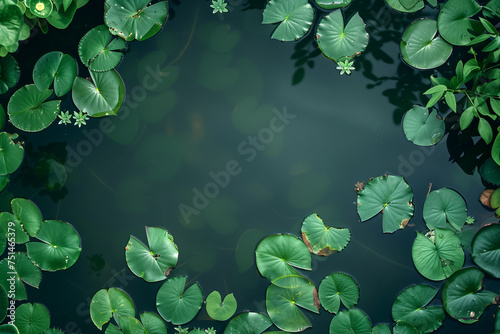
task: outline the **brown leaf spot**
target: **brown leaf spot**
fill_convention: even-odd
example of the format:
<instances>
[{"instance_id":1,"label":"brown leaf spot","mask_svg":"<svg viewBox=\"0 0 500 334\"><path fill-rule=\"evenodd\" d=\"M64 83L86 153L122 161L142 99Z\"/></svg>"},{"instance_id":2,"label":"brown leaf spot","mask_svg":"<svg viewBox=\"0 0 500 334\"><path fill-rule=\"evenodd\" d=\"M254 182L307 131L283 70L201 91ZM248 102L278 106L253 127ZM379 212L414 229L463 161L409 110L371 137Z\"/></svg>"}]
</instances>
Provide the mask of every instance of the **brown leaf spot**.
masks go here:
<instances>
[{"instance_id":1,"label":"brown leaf spot","mask_svg":"<svg viewBox=\"0 0 500 334\"><path fill-rule=\"evenodd\" d=\"M403 220L402 220L400 225L402 229L403 228L404 229L408 224L410 220L411 219L405 219Z\"/></svg>"},{"instance_id":2,"label":"brown leaf spot","mask_svg":"<svg viewBox=\"0 0 500 334\"><path fill-rule=\"evenodd\" d=\"M306 234L303 231L302 233L302 237L303 241L308 248L310 252L314 254L314 252L310 243L308 239Z\"/></svg>"},{"instance_id":3,"label":"brown leaf spot","mask_svg":"<svg viewBox=\"0 0 500 334\"><path fill-rule=\"evenodd\" d=\"M168 276L172 270L173 268L174 267L169 267L165 272L165 276Z\"/></svg>"},{"instance_id":4,"label":"brown leaf spot","mask_svg":"<svg viewBox=\"0 0 500 334\"><path fill-rule=\"evenodd\" d=\"M314 306L316 306L318 310L319 313L320 310L320 305L321 305L318 295L317 289L315 288L314 287L313 292Z\"/></svg>"},{"instance_id":5,"label":"brown leaf spot","mask_svg":"<svg viewBox=\"0 0 500 334\"><path fill-rule=\"evenodd\" d=\"M485 206L489 208L491 208L491 202L490 204L492 193L493 195L494 190L492 189L486 189L481 193L480 198L480 202Z\"/></svg>"},{"instance_id":6,"label":"brown leaf spot","mask_svg":"<svg viewBox=\"0 0 500 334\"><path fill-rule=\"evenodd\" d=\"M316 254L322 256L328 256L334 253L334 252L338 252L338 250L331 249L330 247L325 247L317 252Z\"/></svg>"}]
</instances>

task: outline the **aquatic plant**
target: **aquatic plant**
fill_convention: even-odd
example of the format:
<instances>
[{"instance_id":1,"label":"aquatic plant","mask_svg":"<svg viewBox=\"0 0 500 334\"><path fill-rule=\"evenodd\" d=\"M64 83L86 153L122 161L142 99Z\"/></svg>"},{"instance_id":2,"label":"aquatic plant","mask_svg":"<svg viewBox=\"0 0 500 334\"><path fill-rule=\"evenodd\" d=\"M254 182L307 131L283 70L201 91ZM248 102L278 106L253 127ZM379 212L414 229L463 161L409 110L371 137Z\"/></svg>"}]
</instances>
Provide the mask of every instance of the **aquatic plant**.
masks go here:
<instances>
[{"instance_id":1,"label":"aquatic plant","mask_svg":"<svg viewBox=\"0 0 500 334\"><path fill-rule=\"evenodd\" d=\"M228 12L228 9L226 8L227 4L224 0L212 0L212 4L209 6L214 9L212 13L214 14L218 12L221 13Z\"/></svg>"}]
</instances>

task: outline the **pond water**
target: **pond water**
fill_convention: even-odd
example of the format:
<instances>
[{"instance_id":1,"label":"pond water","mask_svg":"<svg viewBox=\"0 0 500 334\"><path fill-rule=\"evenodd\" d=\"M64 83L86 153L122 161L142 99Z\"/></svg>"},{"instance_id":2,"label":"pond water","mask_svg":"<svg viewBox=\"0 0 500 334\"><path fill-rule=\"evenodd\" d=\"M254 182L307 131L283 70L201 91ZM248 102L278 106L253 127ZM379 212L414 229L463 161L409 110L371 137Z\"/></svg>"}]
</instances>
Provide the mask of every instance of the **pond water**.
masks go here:
<instances>
[{"instance_id":1,"label":"pond water","mask_svg":"<svg viewBox=\"0 0 500 334\"><path fill-rule=\"evenodd\" d=\"M77 263L65 272L44 272L40 290L28 288L28 301L43 303L51 311L51 325L72 333L91 333L97 330L90 320L88 306L93 294L102 288L119 287L131 294L138 312L156 311L155 300L160 283L147 283L133 275L126 265L124 249L131 234L146 242L144 226L164 226L174 237L179 250L179 264L170 275L187 275L189 282L199 282L206 296L213 290L236 295L239 312L246 310L265 312L265 292L269 282L258 273L254 259L255 246L264 236L284 232L299 236L302 219L316 211L328 226L350 228L352 236L347 249L325 258L313 256L313 271L304 273L317 285L329 273L340 271L351 274L361 287L358 307L368 314L373 324L392 323L391 308L395 296L409 284L426 283L440 288L441 283L428 281L414 269L410 249L417 231L425 231L421 208L432 182L432 189L447 187L455 189L466 199L469 215L476 217L476 227L496 221L492 212L486 211L477 200L483 188L479 174L468 175L459 165L451 162L445 138L436 147L418 147L405 139L401 124L402 114L414 104L425 104L421 93L428 88L430 71L416 71L401 63L398 44L403 28L415 18L434 14L430 11L409 15L391 13L380 1L354 2L347 14L359 11L371 33L368 50L355 60L356 69L351 76L340 76L335 64L317 51L311 33L298 43L282 43L269 38L275 26L261 24L265 1L229 1L229 13L213 15L208 1L194 0L180 4L170 1L171 15L161 33L148 41L131 43L118 70L126 85L127 99L117 119L91 119L85 127L55 125L40 133L24 134L28 153L20 170L2 196L3 209L8 212L10 196L29 198L40 207L45 219L58 219L72 223L82 238L82 253ZM385 174L403 175L414 191L415 217L410 221L415 224L392 234L382 234L382 216L361 223L356 211L354 183ZM103 1L94 1L78 11L74 23L64 32L51 31L48 36L37 36L21 47L18 59L25 83L31 82L29 69L44 52L59 50L77 57L77 44L82 35L102 21ZM33 164L49 151L66 158L67 182L62 190L48 191L33 175ZM439 333L492 332L494 308L489 307L478 324L465 326L447 317ZM304 332L327 334L332 315L322 309L320 315L307 313L313 327ZM210 320L204 309L188 327L223 329L226 324ZM487 280L487 288L498 292L498 284ZM63 108L73 109L69 98L63 102ZM473 265L468 254L465 265ZM80 63L80 77L86 75Z\"/></svg>"}]
</instances>

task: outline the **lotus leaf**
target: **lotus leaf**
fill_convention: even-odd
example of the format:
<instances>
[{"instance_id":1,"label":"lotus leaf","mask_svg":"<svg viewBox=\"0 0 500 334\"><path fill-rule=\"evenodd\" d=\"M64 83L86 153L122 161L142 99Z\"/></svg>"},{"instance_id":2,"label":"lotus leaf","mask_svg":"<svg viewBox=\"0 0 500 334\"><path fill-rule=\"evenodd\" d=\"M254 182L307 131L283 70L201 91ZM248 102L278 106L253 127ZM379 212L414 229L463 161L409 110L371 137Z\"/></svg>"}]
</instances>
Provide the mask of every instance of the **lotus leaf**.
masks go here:
<instances>
[{"instance_id":1,"label":"lotus leaf","mask_svg":"<svg viewBox=\"0 0 500 334\"><path fill-rule=\"evenodd\" d=\"M42 225L42 217L41 213L38 208L34 203L29 200L21 198L15 198L11 200L11 205L13 212L17 219L20 223L25 231L32 237L36 236L40 230Z\"/></svg>"},{"instance_id":2,"label":"lotus leaf","mask_svg":"<svg viewBox=\"0 0 500 334\"><path fill-rule=\"evenodd\" d=\"M423 210L423 217L429 230L438 227L445 228L449 226L447 222L454 228L459 231L460 231L465 223L467 216L467 209L465 201L461 195L452 189L444 188L433 191L428 195L424 203Z\"/></svg>"},{"instance_id":3,"label":"lotus leaf","mask_svg":"<svg viewBox=\"0 0 500 334\"><path fill-rule=\"evenodd\" d=\"M45 54L37 61L33 70L33 80L37 88L41 91L48 90L53 81L54 85L54 91L57 96L63 96L71 90L74 80L77 74L77 65L75 60L70 55L66 55L61 52L56 51Z\"/></svg>"},{"instance_id":4,"label":"lotus leaf","mask_svg":"<svg viewBox=\"0 0 500 334\"><path fill-rule=\"evenodd\" d=\"M440 35L448 42L454 45L463 46L469 44L476 35L482 33L484 28L479 20L470 19L470 17L475 15L481 10L481 6L474 0L449 0L440 9L437 22Z\"/></svg>"},{"instance_id":5,"label":"lotus leaf","mask_svg":"<svg viewBox=\"0 0 500 334\"><path fill-rule=\"evenodd\" d=\"M351 234L349 228L335 228L326 226L320 217L315 213L314 213L305 218L302 224L302 237L305 243L308 247L311 253L318 255L328 256L334 252L340 251L346 247L350 239Z\"/></svg>"},{"instance_id":6,"label":"lotus leaf","mask_svg":"<svg viewBox=\"0 0 500 334\"><path fill-rule=\"evenodd\" d=\"M404 228L413 215L414 207L412 202L413 194L411 187L407 184L402 176L384 175L368 181L362 190L358 193L357 202L357 210L362 222L368 220L377 214L382 211L383 215L383 233L391 233L399 229Z\"/></svg>"},{"instance_id":7,"label":"lotus leaf","mask_svg":"<svg viewBox=\"0 0 500 334\"><path fill-rule=\"evenodd\" d=\"M372 334L372 327L371 322L367 315L363 311L353 308L347 311L341 311L335 316L333 318L330 324L329 330L329 334L347 334L351 333L362 334Z\"/></svg>"},{"instance_id":8,"label":"lotus leaf","mask_svg":"<svg viewBox=\"0 0 500 334\"><path fill-rule=\"evenodd\" d=\"M348 274L337 272L338 273L333 273L325 277L321 282L319 286L319 298L322 305L328 312L336 314L339 310L341 301L345 307L349 309L355 306L359 299L359 287L355 280Z\"/></svg>"},{"instance_id":9,"label":"lotus leaf","mask_svg":"<svg viewBox=\"0 0 500 334\"><path fill-rule=\"evenodd\" d=\"M492 224L481 228L476 234L472 243L472 257L475 263L482 269L495 278L500 278L500 225L496 224Z\"/></svg>"},{"instance_id":10,"label":"lotus leaf","mask_svg":"<svg viewBox=\"0 0 500 334\"><path fill-rule=\"evenodd\" d=\"M280 23L274 32L271 38L277 39L283 42L297 40L304 36L309 30L313 22L314 16L314 10L307 0L270 0L266 5L266 7L263 13L263 24Z\"/></svg>"},{"instance_id":11,"label":"lotus leaf","mask_svg":"<svg viewBox=\"0 0 500 334\"><path fill-rule=\"evenodd\" d=\"M437 144L445 134L445 127L444 120L440 117L438 115L436 111L432 111L429 113L428 109L420 106L413 106L405 115L403 121L403 128L406 138L417 145L424 146L428 146Z\"/></svg>"},{"instance_id":12,"label":"lotus leaf","mask_svg":"<svg viewBox=\"0 0 500 334\"><path fill-rule=\"evenodd\" d=\"M126 49L127 45L123 39L119 38L113 38L113 36L105 25L101 25L92 29L84 35L80 41L78 48L79 55L83 64L93 71L107 71L115 68L120 62L123 57L123 54L120 50Z\"/></svg>"},{"instance_id":13,"label":"lotus leaf","mask_svg":"<svg viewBox=\"0 0 500 334\"><path fill-rule=\"evenodd\" d=\"M32 304L30 303L26 303L21 305L16 308L14 325L17 327L20 333L42 333L49 329L50 323L50 318L49 313L45 306L37 303Z\"/></svg>"},{"instance_id":14,"label":"lotus leaf","mask_svg":"<svg viewBox=\"0 0 500 334\"><path fill-rule=\"evenodd\" d=\"M103 289L99 290L92 298L90 306L90 315L93 322L97 328L102 329L102 326L110 320L112 316L119 324L119 317L135 317L135 307L131 298L127 293L120 289L112 287L107 290Z\"/></svg>"},{"instance_id":15,"label":"lotus leaf","mask_svg":"<svg viewBox=\"0 0 500 334\"><path fill-rule=\"evenodd\" d=\"M224 299L224 301L221 300L221 296L218 291L214 291L208 295L206 299L206 309L209 316L213 319L219 321L225 321L229 319L235 313L237 306L237 302L232 293L227 295Z\"/></svg>"},{"instance_id":16,"label":"lotus leaf","mask_svg":"<svg viewBox=\"0 0 500 334\"><path fill-rule=\"evenodd\" d=\"M203 297L201 288L197 282L184 291L186 283L186 276L180 276L167 279L167 280L160 288L157 293L156 302L158 313L167 321L175 325L181 325L190 321L194 318L201 308L203 303Z\"/></svg>"},{"instance_id":17,"label":"lotus leaf","mask_svg":"<svg viewBox=\"0 0 500 334\"><path fill-rule=\"evenodd\" d=\"M19 67L15 59L11 55L7 55L4 57L0 57L0 94L3 94L9 90L7 89L14 87L17 83L20 76L20 72Z\"/></svg>"},{"instance_id":18,"label":"lotus leaf","mask_svg":"<svg viewBox=\"0 0 500 334\"><path fill-rule=\"evenodd\" d=\"M0 132L0 175L7 175L17 170L23 160L24 152L23 146L19 143L13 143L12 136L5 132Z\"/></svg>"},{"instance_id":19,"label":"lotus leaf","mask_svg":"<svg viewBox=\"0 0 500 334\"><path fill-rule=\"evenodd\" d=\"M244 312L239 314L231 319L224 330L223 334L260 334L265 330L273 324L267 315L261 313L251 312Z\"/></svg>"}]
</instances>

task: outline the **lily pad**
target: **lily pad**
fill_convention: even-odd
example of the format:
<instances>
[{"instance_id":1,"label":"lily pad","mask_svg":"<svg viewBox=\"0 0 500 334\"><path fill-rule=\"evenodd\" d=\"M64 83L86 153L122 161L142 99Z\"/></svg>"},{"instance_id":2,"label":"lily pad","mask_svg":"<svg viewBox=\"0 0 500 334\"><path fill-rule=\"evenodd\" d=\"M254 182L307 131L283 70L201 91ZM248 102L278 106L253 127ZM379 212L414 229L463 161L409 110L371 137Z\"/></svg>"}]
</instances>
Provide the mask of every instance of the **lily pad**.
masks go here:
<instances>
[{"instance_id":1,"label":"lily pad","mask_svg":"<svg viewBox=\"0 0 500 334\"><path fill-rule=\"evenodd\" d=\"M18 244L26 243L29 239L29 235L26 233L17 219L14 215L8 212L4 212L0 213L0 227L1 225L4 231L8 231L8 227L13 228L15 232L15 243Z\"/></svg>"},{"instance_id":2,"label":"lily pad","mask_svg":"<svg viewBox=\"0 0 500 334\"><path fill-rule=\"evenodd\" d=\"M423 0L414 1L412 0L385 0L386 3L392 8L398 11L406 13L412 13L421 10L425 5ZM411 4L414 3L413 7Z\"/></svg>"},{"instance_id":3,"label":"lily pad","mask_svg":"<svg viewBox=\"0 0 500 334\"><path fill-rule=\"evenodd\" d=\"M414 325L406 321L401 320L396 323L393 328L393 334L418 334L420 333Z\"/></svg>"},{"instance_id":4,"label":"lily pad","mask_svg":"<svg viewBox=\"0 0 500 334\"><path fill-rule=\"evenodd\" d=\"M0 94L6 93L9 89L13 87L19 82L20 72L18 64L12 55L9 54L4 57L0 57Z\"/></svg>"},{"instance_id":5,"label":"lily pad","mask_svg":"<svg viewBox=\"0 0 500 334\"><path fill-rule=\"evenodd\" d=\"M500 225L496 224L492 224L481 228L476 234L472 243L472 257L475 263L483 270L495 278L500 278Z\"/></svg>"},{"instance_id":6,"label":"lily pad","mask_svg":"<svg viewBox=\"0 0 500 334\"><path fill-rule=\"evenodd\" d=\"M309 250L303 241L294 236L285 234L278 234L269 236L262 240L257 247L255 251L256 257L256 264L261 275L267 278L274 284L278 284L278 280L283 277L292 276L299 276L299 273L291 267L295 267L306 270L311 270L311 256ZM286 282L284 280L280 282Z\"/></svg>"},{"instance_id":7,"label":"lily pad","mask_svg":"<svg viewBox=\"0 0 500 334\"><path fill-rule=\"evenodd\" d=\"M419 285L413 285L406 288L398 294L392 306L392 318L398 323L401 321L406 321L412 324L417 329L419 333L426 333L435 331L436 329L440 327L445 317L445 313L443 307L440 305L428 305L434 298L438 292L438 289L426 284L421 284Z\"/></svg>"},{"instance_id":8,"label":"lily pad","mask_svg":"<svg viewBox=\"0 0 500 334\"><path fill-rule=\"evenodd\" d=\"M372 327L371 322L367 315L362 311L358 309L353 308L347 311L343 311L339 312L336 316L334 316L330 324L329 330L329 334L348 334L352 333L361 334L372 334Z\"/></svg>"},{"instance_id":9,"label":"lily pad","mask_svg":"<svg viewBox=\"0 0 500 334\"><path fill-rule=\"evenodd\" d=\"M479 173L484 180L489 183L493 185L500 186L500 165L496 163L492 157L489 157L481 166L479 169Z\"/></svg>"},{"instance_id":10,"label":"lily pad","mask_svg":"<svg viewBox=\"0 0 500 334\"><path fill-rule=\"evenodd\" d=\"M335 9L339 8L346 7L350 4L352 0L315 0L315 3L320 7L326 9Z\"/></svg>"},{"instance_id":11,"label":"lily pad","mask_svg":"<svg viewBox=\"0 0 500 334\"><path fill-rule=\"evenodd\" d=\"M11 136L5 132L0 132L0 175L7 175L16 171L22 162L24 155L24 151L23 146L19 143L14 143Z\"/></svg>"},{"instance_id":12,"label":"lily pad","mask_svg":"<svg viewBox=\"0 0 500 334\"><path fill-rule=\"evenodd\" d=\"M78 260L81 250L81 242L80 237L74 228L69 224L61 221L53 220L45 220L36 238L43 242L30 242L26 244L28 255L35 265L46 271L51 271L64 270L72 266Z\"/></svg>"},{"instance_id":13,"label":"lily pad","mask_svg":"<svg viewBox=\"0 0 500 334\"><path fill-rule=\"evenodd\" d=\"M467 216L467 209L465 201L461 195L452 189L444 188L433 191L428 195L424 203L423 210L423 217L429 229L433 229L436 227L446 228L450 225L457 230L460 231L465 223Z\"/></svg>"},{"instance_id":14,"label":"lily pad","mask_svg":"<svg viewBox=\"0 0 500 334\"><path fill-rule=\"evenodd\" d=\"M344 58L352 58L365 50L367 46L369 36L365 28L365 24L357 12L344 27L344 22L343 15L341 10L335 10L328 15L322 18L317 28L316 39L319 47L325 56L337 62Z\"/></svg>"},{"instance_id":15,"label":"lily pad","mask_svg":"<svg viewBox=\"0 0 500 334\"><path fill-rule=\"evenodd\" d=\"M213 319L219 321L225 321L232 317L235 312L237 308L237 302L232 293L227 295L224 299L224 301L221 300L221 296L218 291L214 291L208 295L206 299L206 309L209 316Z\"/></svg>"},{"instance_id":16,"label":"lily pad","mask_svg":"<svg viewBox=\"0 0 500 334\"><path fill-rule=\"evenodd\" d=\"M391 329L389 325L385 323L381 324L379 324L373 327L372 330L372 334L392 334Z\"/></svg>"},{"instance_id":17,"label":"lily pad","mask_svg":"<svg viewBox=\"0 0 500 334\"><path fill-rule=\"evenodd\" d=\"M121 330L124 334L146 334L146 333L143 326L142 325L139 320L134 317L128 316L118 316L117 321L117 322L120 326Z\"/></svg>"},{"instance_id":18,"label":"lily pad","mask_svg":"<svg viewBox=\"0 0 500 334\"><path fill-rule=\"evenodd\" d=\"M150 38L160 31L168 16L168 1L162 1L151 5L149 0L106 0L106 5L109 9L105 12L105 22L112 34L117 35L128 41L136 39L140 41Z\"/></svg>"},{"instance_id":19,"label":"lily pad","mask_svg":"<svg viewBox=\"0 0 500 334\"><path fill-rule=\"evenodd\" d=\"M315 286L308 280L301 277L294 277L292 280L288 279L280 279L285 281L284 283L272 284L268 287L266 294L266 307L270 318L277 327L281 330L295 332L302 331L312 326L309 321L299 309L300 307L315 313L319 313L319 302L317 292Z\"/></svg>"},{"instance_id":20,"label":"lily pad","mask_svg":"<svg viewBox=\"0 0 500 334\"><path fill-rule=\"evenodd\" d=\"M167 321L175 325L181 325L190 321L194 318L201 308L203 303L203 296L201 288L197 282L184 291L186 280L186 276L180 276L178 277L169 278L160 288L157 293L156 302L158 313Z\"/></svg>"},{"instance_id":21,"label":"lily pad","mask_svg":"<svg viewBox=\"0 0 500 334\"><path fill-rule=\"evenodd\" d=\"M10 255L11 258L4 258L0 263L0 284L7 293L10 299L17 300L23 300L27 298L26 291L23 282L37 288L41 280L41 275L40 271L29 259L25 253L20 252L16 252ZM12 284L14 285L14 289L11 288Z\"/></svg>"},{"instance_id":22,"label":"lily pad","mask_svg":"<svg viewBox=\"0 0 500 334\"><path fill-rule=\"evenodd\" d=\"M436 281L442 280L450 276L463 266L465 257L460 240L452 230L435 227L433 236L428 237L417 231L417 236L412 247L412 256L414 264L419 273L428 279Z\"/></svg>"},{"instance_id":23,"label":"lily pad","mask_svg":"<svg viewBox=\"0 0 500 334\"><path fill-rule=\"evenodd\" d=\"M29 6L31 13L40 18L47 18L52 13L53 7L52 1L48 0L31 0Z\"/></svg>"},{"instance_id":24,"label":"lily pad","mask_svg":"<svg viewBox=\"0 0 500 334\"><path fill-rule=\"evenodd\" d=\"M479 12L482 8L475 0L449 0L440 9L437 22L440 35L448 42L454 45L464 46L470 43L478 34L482 33L484 28L479 20L469 19Z\"/></svg>"},{"instance_id":25,"label":"lily pad","mask_svg":"<svg viewBox=\"0 0 500 334\"><path fill-rule=\"evenodd\" d=\"M41 228L42 224L42 216L40 211L34 203L29 200L21 198L15 198L11 200L11 206L14 214L19 222L23 228L29 235L33 237L37 235Z\"/></svg>"},{"instance_id":26,"label":"lily pad","mask_svg":"<svg viewBox=\"0 0 500 334\"><path fill-rule=\"evenodd\" d=\"M442 290L442 298L445 310L453 318L468 324L476 322L482 314L487 306L495 302L496 294L490 291L482 290L482 280L485 274L477 268L473 267L468 268L464 268L454 273L444 284Z\"/></svg>"},{"instance_id":27,"label":"lily pad","mask_svg":"<svg viewBox=\"0 0 500 334\"><path fill-rule=\"evenodd\" d=\"M345 307L349 309L355 306L359 299L359 287L353 277L345 273L337 272L338 273L333 273L325 277L321 282L319 286L319 298L322 305L328 312L336 314L339 310L341 302Z\"/></svg>"},{"instance_id":28,"label":"lily pad","mask_svg":"<svg viewBox=\"0 0 500 334\"><path fill-rule=\"evenodd\" d=\"M5 290L1 285L0 287L0 322L4 322L3 321L6 317L8 311L9 303L9 299ZM0 327L0 332L2 333L6 333L2 331Z\"/></svg>"},{"instance_id":29,"label":"lily pad","mask_svg":"<svg viewBox=\"0 0 500 334\"><path fill-rule=\"evenodd\" d=\"M124 100L124 84L119 74L114 70L103 72L90 72L93 83L80 77L76 77L73 84L72 93L73 101L77 108L82 111L93 117L100 117L106 115L116 115Z\"/></svg>"},{"instance_id":30,"label":"lily pad","mask_svg":"<svg viewBox=\"0 0 500 334\"><path fill-rule=\"evenodd\" d=\"M46 307L40 304L36 303L32 304L30 303L26 303L21 305L16 308L14 324L18 329L20 333L42 333L49 329L50 325L50 318L49 313Z\"/></svg>"},{"instance_id":31,"label":"lily pad","mask_svg":"<svg viewBox=\"0 0 500 334\"><path fill-rule=\"evenodd\" d=\"M41 91L48 90L51 84L54 83L54 91L57 96L63 96L71 90L74 80L77 74L77 65L75 60L70 55L66 55L61 52L55 51L46 54L39 59L36 63L33 70L33 80L37 88Z\"/></svg>"},{"instance_id":32,"label":"lily pad","mask_svg":"<svg viewBox=\"0 0 500 334\"><path fill-rule=\"evenodd\" d=\"M146 227L146 231L149 248L147 247L136 238L131 235L125 250L127 264L132 272L137 276L142 278L148 282L157 282L165 279L172 268L176 266L179 253L172 236L165 229L157 227Z\"/></svg>"},{"instance_id":33,"label":"lily pad","mask_svg":"<svg viewBox=\"0 0 500 334\"><path fill-rule=\"evenodd\" d=\"M434 110L429 113L428 109L420 106L414 106L409 110L408 110L403 119L403 129L407 139L417 145L424 146L428 146L437 144L441 140L445 133L445 127L444 120L438 116L437 112Z\"/></svg>"},{"instance_id":34,"label":"lily pad","mask_svg":"<svg viewBox=\"0 0 500 334\"><path fill-rule=\"evenodd\" d=\"M251 312L244 312L239 314L231 319L224 330L223 334L259 334L261 333L272 325L272 322L267 315L261 313Z\"/></svg>"},{"instance_id":35,"label":"lily pad","mask_svg":"<svg viewBox=\"0 0 500 334\"><path fill-rule=\"evenodd\" d=\"M80 4L81 1L77 0L75 1L71 1L66 7L64 3L59 5L57 0L54 3L54 8L50 16L45 19L53 26L58 29L66 29L72 21L75 13Z\"/></svg>"},{"instance_id":36,"label":"lily pad","mask_svg":"<svg viewBox=\"0 0 500 334\"><path fill-rule=\"evenodd\" d=\"M79 43L78 52L81 60L83 64L93 71L107 71L115 68L119 64L123 57L121 50L126 49L127 45L123 39L119 38L114 38L105 25L101 25L92 29L83 36Z\"/></svg>"},{"instance_id":37,"label":"lily pad","mask_svg":"<svg viewBox=\"0 0 500 334\"><path fill-rule=\"evenodd\" d=\"M90 315L94 324L101 330L103 325L111 319L112 315L118 323L119 316L125 316L135 317L135 307L131 298L127 293L120 289L112 287L107 290L103 289L99 290L92 298L90 306Z\"/></svg>"},{"instance_id":38,"label":"lily pad","mask_svg":"<svg viewBox=\"0 0 500 334\"><path fill-rule=\"evenodd\" d=\"M4 325L0 325L0 332L4 334L20 334L19 331L16 326L9 324L2 324Z\"/></svg>"},{"instance_id":39,"label":"lily pad","mask_svg":"<svg viewBox=\"0 0 500 334\"><path fill-rule=\"evenodd\" d=\"M349 242L351 234L349 228L335 228L326 226L320 217L315 213L314 213L305 218L302 224L302 237L305 243L308 247L311 253L318 255L328 256L345 248Z\"/></svg>"},{"instance_id":40,"label":"lily pad","mask_svg":"<svg viewBox=\"0 0 500 334\"><path fill-rule=\"evenodd\" d=\"M7 47L18 42L24 22L23 17L23 13L20 8L15 2L11 1L0 1L0 45Z\"/></svg>"},{"instance_id":41,"label":"lily pad","mask_svg":"<svg viewBox=\"0 0 500 334\"><path fill-rule=\"evenodd\" d=\"M297 40L304 36L309 31L314 19L314 10L307 0L270 0L266 5L266 7L263 13L263 24L280 23L274 32L271 38L277 39L283 42Z\"/></svg>"},{"instance_id":42,"label":"lily pad","mask_svg":"<svg viewBox=\"0 0 500 334\"><path fill-rule=\"evenodd\" d=\"M154 313L149 312L145 312L140 314L140 318L143 326L147 333L154 334L167 334L167 327L165 323L161 318L161 317Z\"/></svg>"},{"instance_id":43,"label":"lily pad","mask_svg":"<svg viewBox=\"0 0 500 334\"><path fill-rule=\"evenodd\" d=\"M405 227L413 215L414 207L412 202L413 194L411 187L407 184L402 176L387 175L383 175L368 181L362 190L358 193L357 202L357 210L362 222L366 221L381 212L383 213L383 233L391 233L397 230Z\"/></svg>"},{"instance_id":44,"label":"lily pad","mask_svg":"<svg viewBox=\"0 0 500 334\"><path fill-rule=\"evenodd\" d=\"M57 117L60 111L60 100L44 102L52 95L52 90L39 91L34 84L26 85L15 92L10 99L8 105L8 112L11 121L14 126L24 131L30 132L34 132L42 130L49 126Z\"/></svg>"}]
</instances>

